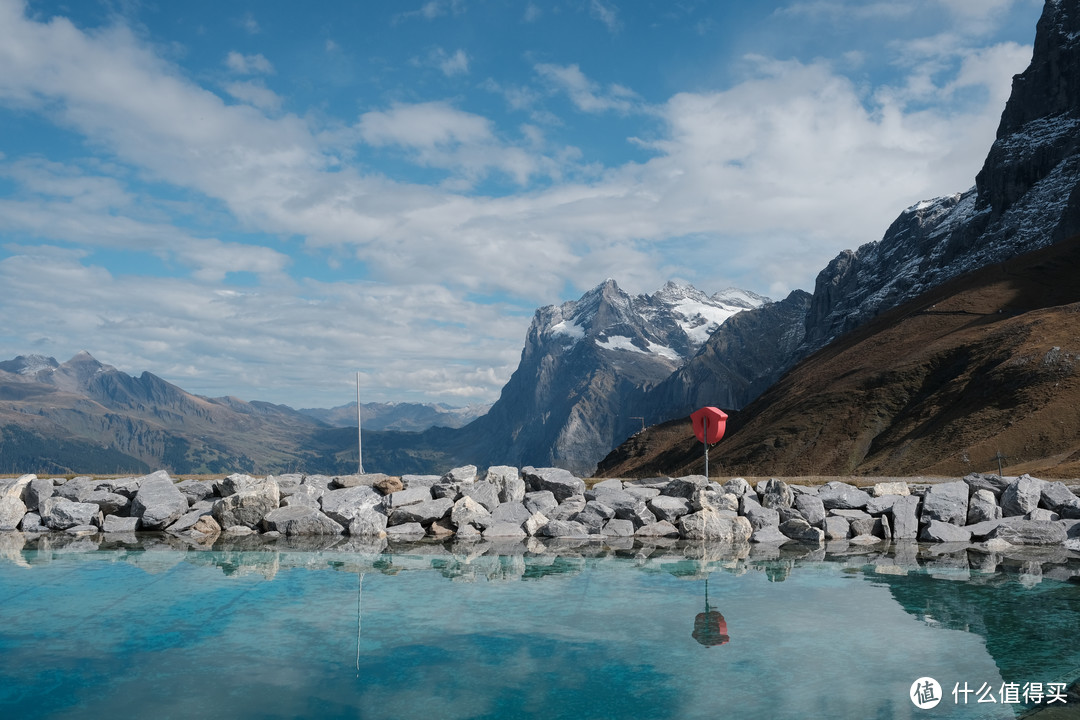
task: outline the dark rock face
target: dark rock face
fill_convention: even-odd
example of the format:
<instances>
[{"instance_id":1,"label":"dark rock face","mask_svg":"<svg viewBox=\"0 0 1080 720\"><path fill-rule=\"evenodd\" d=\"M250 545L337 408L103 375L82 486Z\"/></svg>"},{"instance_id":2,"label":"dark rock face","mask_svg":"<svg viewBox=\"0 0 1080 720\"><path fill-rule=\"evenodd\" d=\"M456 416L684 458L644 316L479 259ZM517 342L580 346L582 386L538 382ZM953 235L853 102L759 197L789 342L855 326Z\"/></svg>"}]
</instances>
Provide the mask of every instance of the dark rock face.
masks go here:
<instances>
[{"instance_id":1,"label":"dark rock face","mask_svg":"<svg viewBox=\"0 0 1080 720\"><path fill-rule=\"evenodd\" d=\"M671 283L652 295L630 296L609 279L575 301L537 309L529 329L519 365L489 413L454 434L450 442L480 464L549 465L584 474L591 473L598 462L611 448L640 428L641 398L645 391L663 381L699 351L710 335L728 316L766 303L768 299L734 289L709 297L695 289ZM652 415L671 416L663 409Z\"/></svg>"},{"instance_id":2,"label":"dark rock face","mask_svg":"<svg viewBox=\"0 0 1080 720\"><path fill-rule=\"evenodd\" d=\"M971 191L919 203L905 210L889 227L881 241L841 253L818 275L801 352L804 356L881 313L963 273L1080 234L1080 5L1074 0L1047 1L1038 26L1031 65L1013 80L1012 94L1003 113L995 141Z\"/></svg>"},{"instance_id":3,"label":"dark rock face","mask_svg":"<svg viewBox=\"0 0 1080 720\"><path fill-rule=\"evenodd\" d=\"M696 355L657 386L646 391L640 402L640 408L632 414L645 417L648 423L659 422L690 413L698 408L709 405L738 410L747 405L772 384L799 359L798 351L803 341L808 312L811 305L811 294L796 289L783 300L739 313L720 326Z\"/></svg>"}]
</instances>

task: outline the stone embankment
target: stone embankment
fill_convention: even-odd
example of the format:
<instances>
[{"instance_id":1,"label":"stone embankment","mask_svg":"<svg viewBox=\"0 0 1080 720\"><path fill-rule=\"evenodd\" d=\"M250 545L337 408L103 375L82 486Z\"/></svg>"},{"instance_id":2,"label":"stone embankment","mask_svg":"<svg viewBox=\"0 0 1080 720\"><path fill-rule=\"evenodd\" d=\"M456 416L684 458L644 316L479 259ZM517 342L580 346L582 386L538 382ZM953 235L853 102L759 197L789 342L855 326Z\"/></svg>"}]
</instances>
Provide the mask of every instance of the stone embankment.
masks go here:
<instances>
[{"instance_id":1,"label":"stone embankment","mask_svg":"<svg viewBox=\"0 0 1080 720\"><path fill-rule=\"evenodd\" d=\"M258 478L236 473L218 481L174 480L164 470L140 477L115 479L23 477L0 481L0 531L31 533L63 532L78 535L158 530L199 541L257 533L272 536L346 535L404 540L442 538L672 538L740 543L821 543L832 539L867 545L889 540L917 540L927 542L986 542L991 548L1018 545L1061 545L1080 552L1080 499L1066 485L1025 476L1013 478L974 474L957 481L913 487L904 482L879 483L864 489L840 481L807 487L770 479L753 486L739 477L722 484L697 476L636 481L605 480L588 489L585 482L563 469L495 466L480 474L475 466L465 466L441 475L392 477L379 474L337 476L291 474Z\"/></svg>"}]
</instances>

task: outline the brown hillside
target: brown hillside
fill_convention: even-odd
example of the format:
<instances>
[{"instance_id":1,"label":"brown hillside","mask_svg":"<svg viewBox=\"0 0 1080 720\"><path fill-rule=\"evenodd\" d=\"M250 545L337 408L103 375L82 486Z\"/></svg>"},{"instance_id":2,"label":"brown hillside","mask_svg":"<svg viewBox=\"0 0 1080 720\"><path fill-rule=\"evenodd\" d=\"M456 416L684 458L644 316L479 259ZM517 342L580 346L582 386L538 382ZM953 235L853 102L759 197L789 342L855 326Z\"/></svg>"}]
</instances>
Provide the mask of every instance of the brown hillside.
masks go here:
<instances>
[{"instance_id":1,"label":"brown hillside","mask_svg":"<svg viewBox=\"0 0 1080 720\"><path fill-rule=\"evenodd\" d=\"M997 468L996 453L1002 452L1009 472L1033 472L1049 477L1080 477L1080 239L1073 239L958 278L881 316L804 360L757 400L731 419L728 436L709 453L712 473L758 475L958 475ZM701 450L685 419L654 426L630 439L600 463L598 476L636 476L701 472Z\"/></svg>"}]
</instances>

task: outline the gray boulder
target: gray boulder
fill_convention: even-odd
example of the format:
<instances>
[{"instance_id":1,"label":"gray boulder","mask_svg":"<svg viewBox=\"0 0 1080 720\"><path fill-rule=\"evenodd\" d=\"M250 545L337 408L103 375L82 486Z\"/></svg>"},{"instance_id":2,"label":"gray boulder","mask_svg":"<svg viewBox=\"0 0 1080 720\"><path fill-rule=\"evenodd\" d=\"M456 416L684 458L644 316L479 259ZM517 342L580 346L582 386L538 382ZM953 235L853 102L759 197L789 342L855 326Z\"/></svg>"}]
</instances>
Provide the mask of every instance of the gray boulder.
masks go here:
<instances>
[{"instance_id":1,"label":"gray boulder","mask_svg":"<svg viewBox=\"0 0 1080 720\"><path fill-rule=\"evenodd\" d=\"M215 495L225 497L258 485L262 481L252 476L241 473L234 473L222 479L213 481L212 485ZM164 471L157 471L160 473Z\"/></svg>"},{"instance_id":2,"label":"gray boulder","mask_svg":"<svg viewBox=\"0 0 1080 720\"><path fill-rule=\"evenodd\" d=\"M455 468L444 474L441 478L440 482L447 483L460 483L465 484L475 482L477 475L477 467L474 465L468 465Z\"/></svg>"},{"instance_id":3,"label":"gray boulder","mask_svg":"<svg viewBox=\"0 0 1080 720\"><path fill-rule=\"evenodd\" d=\"M414 487L431 487L439 482L442 476L438 475L427 475L405 474L400 477L405 488Z\"/></svg>"},{"instance_id":4,"label":"gray boulder","mask_svg":"<svg viewBox=\"0 0 1080 720\"><path fill-rule=\"evenodd\" d=\"M267 513L263 519L262 524L267 531L276 531L286 536L309 535L340 535L345 532L345 528L315 508L300 505L275 508Z\"/></svg>"},{"instance_id":5,"label":"gray boulder","mask_svg":"<svg viewBox=\"0 0 1080 720\"><path fill-rule=\"evenodd\" d=\"M893 503L889 511L891 522L893 538L897 540L913 540L918 537L919 527L917 514L919 502L918 496L908 495L901 498Z\"/></svg>"},{"instance_id":6,"label":"gray boulder","mask_svg":"<svg viewBox=\"0 0 1080 720\"><path fill-rule=\"evenodd\" d=\"M705 476L699 475L692 475L673 479L668 484L666 489L663 494L673 497L680 497L688 500L692 500L697 492L709 485L709 481Z\"/></svg>"},{"instance_id":7,"label":"gray boulder","mask_svg":"<svg viewBox=\"0 0 1080 720\"><path fill-rule=\"evenodd\" d=\"M744 509L742 514L746 517L751 524L752 528L756 530L766 527L774 527L779 525L780 521L780 516L777 510L770 508L765 508L755 503L749 503L743 502Z\"/></svg>"},{"instance_id":8,"label":"gray boulder","mask_svg":"<svg viewBox=\"0 0 1080 720\"><path fill-rule=\"evenodd\" d=\"M1004 517L1023 516L1037 508L1042 497L1042 492L1045 482L1031 477L1025 474L1012 481L1001 494L1001 509Z\"/></svg>"},{"instance_id":9,"label":"gray boulder","mask_svg":"<svg viewBox=\"0 0 1080 720\"><path fill-rule=\"evenodd\" d=\"M389 479L388 475L381 473L361 473L354 474L335 476L330 483L331 489L339 489L351 487L364 486L372 487L374 489L377 484L385 482Z\"/></svg>"},{"instance_id":10,"label":"gray boulder","mask_svg":"<svg viewBox=\"0 0 1080 720\"><path fill-rule=\"evenodd\" d=\"M449 514L455 503L448 498L437 498L425 502L417 503L391 509L388 518L388 527L404 524L419 523L425 527Z\"/></svg>"},{"instance_id":11,"label":"gray boulder","mask_svg":"<svg viewBox=\"0 0 1080 720\"><path fill-rule=\"evenodd\" d=\"M120 517L108 515L103 518L102 531L106 533L128 533L136 531L139 525L139 518L135 517Z\"/></svg>"},{"instance_id":12,"label":"gray boulder","mask_svg":"<svg viewBox=\"0 0 1080 720\"><path fill-rule=\"evenodd\" d=\"M56 487L54 494L61 497L68 499L74 502L85 502L86 496L97 489L98 481L91 477L85 476L81 476L72 479L65 483ZM164 471L158 471L154 476L163 474L168 477Z\"/></svg>"},{"instance_id":13,"label":"gray boulder","mask_svg":"<svg viewBox=\"0 0 1080 720\"><path fill-rule=\"evenodd\" d=\"M910 495L910 489L908 485L905 481L890 481L886 482L877 482L871 489L869 493L872 498L880 498L891 495L902 496Z\"/></svg>"},{"instance_id":14,"label":"gray boulder","mask_svg":"<svg viewBox=\"0 0 1080 720\"><path fill-rule=\"evenodd\" d=\"M637 500L648 502L649 500L662 495L660 489L649 487L643 487L630 485L624 488L625 492Z\"/></svg>"},{"instance_id":15,"label":"gray boulder","mask_svg":"<svg viewBox=\"0 0 1080 720\"><path fill-rule=\"evenodd\" d=\"M365 509L381 507L385 499L371 487L358 486L356 487L325 491L319 500L321 511L333 520L344 527L350 527L353 520L359 516Z\"/></svg>"},{"instance_id":16,"label":"gray boulder","mask_svg":"<svg viewBox=\"0 0 1080 720\"><path fill-rule=\"evenodd\" d=\"M865 492L852 485L837 481L827 482L819 491L818 496L827 510L844 509L861 509L866 507L870 500L870 496Z\"/></svg>"},{"instance_id":17,"label":"gray boulder","mask_svg":"<svg viewBox=\"0 0 1080 720\"><path fill-rule=\"evenodd\" d=\"M602 529L601 534L610 537L630 537L634 535L634 526L632 521L615 518L607 522Z\"/></svg>"},{"instance_id":18,"label":"gray boulder","mask_svg":"<svg viewBox=\"0 0 1080 720\"><path fill-rule=\"evenodd\" d=\"M491 522L508 522L522 525L532 515L522 502L507 502L502 503L491 512Z\"/></svg>"},{"instance_id":19,"label":"gray boulder","mask_svg":"<svg viewBox=\"0 0 1080 720\"><path fill-rule=\"evenodd\" d=\"M693 512L705 509L711 509L715 510L737 512L740 504L737 496L725 493L718 484L713 483L705 488L698 490L690 500L690 507Z\"/></svg>"},{"instance_id":20,"label":"gray boulder","mask_svg":"<svg viewBox=\"0 0 1080 720\"><path fill-rule=\"evenodd\" d=\"M827 540L839 540L846 539L850 533L850 521L842 516L828 515L825 520L823 529Z\"/></svg>"},{"instance_id":21,"label":"gray boulder","mask_svg":"<svg viewBox=\"0 0 1080 720\"><path fill-rule=\"evenodd\" d=\"M616 509L616 518L630 520L639 529L644 526L656 523L657 519L645 502L638 502L633 508L628 511L624 509Z\"/></svg>"},{"instance_id":22,"label":"gray boulder","mask_svg":"<svg viewBox=\"0 0 1080 720\"><path fill-rule=\"evenodd\" d=\"M522 501L526 492L525 482L521 478L517 468L509 466L493 466L488 468L484 478L488 482L493 483L498 489L498 495L500 503L518 503Z\"/></svg>"},{"instance_id":23,"label":"gray boulder","mask_svg":"<svg viewBox=\"0 0 1080 720\"><path fill-rule=\"evenodd\" d=\"M461 495L466 496L471 498L483 506L490 512L494 510L500 503L499 495L500 497L499 487L493 483L485 481L481 481L470 484L463 485L461 489Z\"/></svg>"},{"instance_id":24,"label":"gray boulder","mask_svg":"<svg viewBox=\"0 0 1080 720\"><path fill-rule=\"evenodd\" d=\"M556 508L549 513L550 519L568 520L585 508L587 501L584 496L576 495L566 499Z\"/></svg>"},{"instance_id":25,"label":"gray boulder","mask_svg":"<svg viewBox=\"0 0 1080 720\"><path fill-rule=\"evenodd\" d=\"M678 519L690 512L690 505L689 501L683 498L670 497L661 495L650 499L646 504L648 509L660 520L665 520L674 524L677 523Z\"/></svg>"},{"instance_id":26,"label":"gray boulder","mask_svg":"<svg viewBox=\"0 0 1080 720\"><path fill-rule=\"evenodd\" d=\"M735 495L740 498L752 491L752 487L744 478L738 477L730 480L723 484L723 488L726 493Z\"/></svg>"},{"instance_id":27,"label":"gray boulder","mask_svg":"<svg viewBox=\"0 0 1080 720\"><path fill-rule=\"evenodd\" d=\"M25 492L30 483L37 479L37 476L33 474L25 474L16 479L0 479L0 497L12 497L22 499Z\"/></svg>"},{"instance_id":28,"label":"gray boulder","mask_svg":"<svg viewBox=\"0 0 1080 720\"><path fill-rule=\"evenodd\" d=\"M887 513L892 507L894 503L902 497L910 496L910 492L903 495L897 494L889 494L872 496L865 509L867 513L873 516L878 516ZM880 485L885 485L888 483L880 483Z\"/></svg>"},{"instance_id":29,"label":"gray boulder","mask_svg":"<svg viewBox=\"0 0 1080 720\"><path fill-rule=\"evenodd\" d=\"M73 527L93 524L101 514L97 505L86 503L78 503L59 496L53 496L43 501L39 508L42 524L52 530L64 530ZM184 503L186 509L186 501Z\"/></svg>"},{"instance_id":30,"label":"gray boulder","mask_svg":"<svg viewBox=\"0 0 1080 720\"><path fill-rule=\"evenodd\" d=\"M129 514L140 519L140 524L143 529L152 530L164 529L189 510L188 499L179 491L166 472L160 471L141 478L138 492L131 501Z\"/></svg>"},{"instance_id":31,"label":"gray boulder","mask_svg":"<svg viewBox=\"0 0 1080 720\"><path fill-rule=\"evenodd\" d=\"M24 515L18 527L21 532L28 533L41 533L48 532L48 528L42 524L41 517L36 513L28 513Z\"/></svg>"},{"instance_id":32,"label":"gray boulder","mask_svg":"<svg viewBox=\"0 0 1080 720\"><path fill-rule=\"evenodd\" d=\"M387 535L387 517L373 506L363 506L354 513L348 525L349 536L372 538L381 538Z\"/></svg>"},{"instance_id":33,"label":"gray boulder","mask_svg":"<svg viewBox=\"0 0 1080 720\"><path fill-rule=\"evenodd\" d=\"M970 496L966 524L971 525L1002 517L1002 510L997 504L995 496L989 489L981 488L976 491Z\"/></svg>"},{"instance_id":34,"label":"gray boulder","mask_svg":"<svg viewBox=\"0 0 1080 720\"><path fill-rule=\"evenodd\" d=\"M419 486L417 487L408 487L403 490L386 495L382 501L384 506L388 509L393 509L429 501L433 499L433 494L432 489L428 487ZM378 494L372 489L372 496L377 498Z\"/></svg>"},{"instance_id":35,"label":"gray boulder","mask_svg":"<svg viewBox=\"0 0 1080 720\"><path fill-rule=\"evenodd\" d=\"M495 522L483 529L482 536L486 538L515 539L523 539L527 537L526 533L519 524L504 522Z\"/></svg>"},{"instance_id":36,"label":"gray boulder","mask_svg":"<svg viewBox=\"0 0 1080 720\"><path fill-rule=\"evenodd\" d=\"M1071 491L1064 483L1059 481L1055 482L1045 482L1041 491L1040 506L1053 511L1058 512L1065 507L1071 507L1080 505L1080 498Z\"/></svg>"},{"instance_id":37,"label":"gray boulder","mask_svg":"<svg viewBox=\"0 0 1080 720\"><path fill-rule=\"evenodd\" d=\"M46 478L39 478L33 477L24 487L21 497L29 512L36 512L43 500L54 495L54 489L53 480Z\"/></svg>"},{"instance_id":38,"label":"gray boulder","mask_svg":"<svg viewBox=\"0 0 1080 720\"><path fill-rule=\"evenodd\" d=\"M539 537L562 538L588 538L588 533L585 527L577 522L565 520L551 520L546 524L535 532L535 536Z\"/></svg>"},{"instance_id":39,"label":"gray boulder","mask_svg":"<svg viewBox=\"0 0 1080 720\"><path fill-rule=\"evenodd\" d=\"M754 531L748 540L752 543L780 545L791 540L780 531L778 527L774 526L767 526Z\"/></svg>"},{"instance_id":40,"label":"gray boulder","mask_svg":"<svg viewBox=\"0 0 1080 720\"><path fill-rule=\"evenodd\" d=\"M763 488L764 492L760 494L760 503L763 507L776 509L792 507L795 500L794 492L787 483L775 478L772 478L766 482Z\"/></svg>"},{"instance_id":41,"label":"gray boulder","mask_svg":"<svg viewBox=\"0 0 1080 720\"><path fill-rule=\"evenodd\" d=\"M197 502L207 499L214 495L214 489L212 483L189 479L176 484L177 489L188 499L189 506L193 505Z\"/></svg>"},{"instance_id":42,"label":"gray boulder","mask_svg":"<svg viewBox=\"0 0 1080 720\"><path fill-rule=\"evenodd\" d=\"M456 528L460 528L466 524L475 524L479 527L483 527L491 522L491 513L482 505L471 497L464 496L453 503L450 512L450 521Z\"/></svg>"},{"instance_id":43,"label":"gray boulder","mask_svg":"<svg viewBox=\"0 0 1080 720\"><path fill-rule=\"evenodd\" d=\"M791 539L799 542L811 544L819 544L823 542L825 538L825 534L823 530L813 527L803 519L794 518L780 524L778 528L782 534Z\"/></svg>"},{"instance_id":44,"label":"gray boulder","mask_svg":"<svg viewBox=\"0 0 1080 720\"><path fill-rule=\"evenodd\" d=\"M823 528L826 515L826 513L823 501L818 496L809 494L799 494L795 499L794 506L802 515L809 524L814 527Z\"/></svg>"},{"instance_id":45,"label":"gray boulder","mask_svg":"<svg viewBox=\"0 0 1080 720\"><path fill-rule=\"evenodd\" d=\"M278 486L274 480L263 480L253 485L245 485L243 489L222 498L214 503L212 513L214 518L222 528L230 528L240 526L256 529L269 512L280 506L280 496ZM143 517L143 526L147 525Z\"/></svg>"},{"instance_id":46,"label":"gray boulder","mask_svg":"<svg viewBox=\"0 0 1080 720\"><path fill-rule=\"evenodd\" d=\"M708 508L681 517L678 524L680 535L684 538L692 540L711 540L723 542L747 542L752 535L753 529L749 521L744 517L715 510Z\"/></svg>"},{"instance_id":47,"label":"gray boulder","mask_svg":"<svg viewBox=\"0 0 1080 720\"><path fill-rule=\"evenodd\" d=\"M281 507L298 506L312 507L316 509L320 508L320 499L327 491L324 489L309 485L301 484L288 495L281 498Z\"/></svg>"},{"instance_id":48,"label":"gray boulder","mask_svg":"<svg viewBox=\"0 0 1080 720\"><path fill-rule=\"evenodd\" d=\"M527 487L533 491L549 490L560 503L575 495L584 495L586 487L584 482L567 471L559 468L539 468L527 467L522 469L522 475Z\"/></svg>"},{"instance_id":49,"label":"gray boulder","mask_svg":"<svg viewBox=\"0 0 1080 720\"><path fill-rule=\"evenodd\" d=\"M96 490L86 495L84 502L96 504L104 515L128 515L132 500L123 495L105 490Z\"/></svg>"},{"instance_id":50,"label":"gray boulder","mask_svg":"<svg viewBox=\"0 0 1080 720\"><path fill-rule=\"evenodd\" d=\"M963 527L967 520L969 492L969 486L963 481L936 484L929 487L923 498L923 507L920 521L925 524L935 520Z\"/></svg>"},{"instance_id":51,"label":"gray boulder","mask_svg":"<svg viewBox=\"0 0 1080 720\"><path fill-rule=\"evenodd\" d=\"M634 536L646 538L668 537L675 538L679 537L680 532L675 526L666 521L657 521L637 528Z\"/></svg>"},{"instance_id":52,"label":"gray boulder","mask_svg":"<svg viewBox=\"0 0 1080 720\"><path fill-rule=\"evenodd\" d=\"M621 512L626 515L641 502L649 503L655 497L642 497L627 490L611 487L604 487L596 486L585 493L585 499L599 501L614 510L617 514Z\"/></svg>"},{"instance_id":53,"label":"gray boulder","mask_svg":"<svg viewBox=\"0 0 1080 720\"><path fill-rule=\"evenodd\" d=\"M523 502L526 508L532 513L542 513L546 514L555 510L558 506L558 502L552 492L546 490L526 493Z\"/></svg>"},{"instance_id":54,"label":"gray boulder","mask_svg":"<svg viewBox=\"0 0 1080 720\"><path fill-rule=\"evenodd\" d=\"M522 524L522 529L530 536L536 536L539 530L551 521L543 513L535 512Z\"/></svg>"},{"instance_id":55,"label":"gray boulder","mask_svg":"<svg viewBox=\"0 0 1080 720\"><path fill-rule=\"evenodd\" d=\"M970 542L973 534L966 528L960 527L955 524L935 519L930 521L922 530L919 535L919 539L928 542Z\"/></svg>"},{"instance_id":56,"label":"gray boulder","mask_svg":"<svg viewBox=\"0 0 1080 720\"><path fill-rule=\"evenodd\" d=\"M0 496L0 531L13 531L17 529L27 513L27 506L19 497L11 495Z\"/></svg>"},{"instance_id":57,"label":"gray boulder","mask_svg":"<svg viewBox=\"0 0 1080 720\"><path fill-rule=\"evenodd\" d=\"M1042 522L1026 520L1004 524L1000 524L987 535L987 539L1001 539L1013 545L1056 545L1063 544L1068 538L1065 528L1059 522Z\"/></svg>"},{"instance_id":58,"label":"gray boulder","mask_svg":"<svg viewBox=\"0 0 1080 720\"><path fill-rule=\"evenodd\" d=\"M966 476L963 480L970 487L970 495L981 489L985 489L991 492L995 498L999 500L1003 492L1010 482L997 475L989 474L986 475L975 473Z\"/></svg>"},{"instance_id":59,"label":"gray boulder","mask_svg":"<svg viewBox=\"0 0 1080 720\"><path fill-rule=\"evenodd\" d=\"M613 509L597 501L587 501L585 507L570 519L579 522L586 527L587 531L591 534L599 534L606 523L615 517L615 513Z\"/></svg>"}]
</instances>

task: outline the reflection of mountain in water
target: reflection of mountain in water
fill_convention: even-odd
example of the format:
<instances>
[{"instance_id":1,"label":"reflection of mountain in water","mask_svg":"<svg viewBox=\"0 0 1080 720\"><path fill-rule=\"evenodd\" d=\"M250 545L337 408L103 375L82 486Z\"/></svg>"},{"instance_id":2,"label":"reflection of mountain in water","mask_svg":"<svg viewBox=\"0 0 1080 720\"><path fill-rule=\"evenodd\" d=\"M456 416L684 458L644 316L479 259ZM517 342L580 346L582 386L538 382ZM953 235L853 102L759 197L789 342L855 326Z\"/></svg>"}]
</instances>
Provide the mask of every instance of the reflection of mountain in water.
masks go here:
<instances>
[{"instance_id":1,"label":"reflection of mountain in water","mask_svg":"<svg viewBox=\"0 0 1080 720\"><path fill-rule=\"evenodd\" d=\"M925 622L982 636L986 647L1007 682L1073 682L1080 673L1080 649L1074 640L1080 636L1080 587L1051 579L1036 583L1028 582L1041 574L1041 563L1008 560L995 572L981 576L977 573L935 577L933 572L918 572L901 575L880 574L872 577L874 583L886 586L905 611ZM1074 559L1071 564L1075 572L1078 564Z\"/></svg>"}]
</instances>

